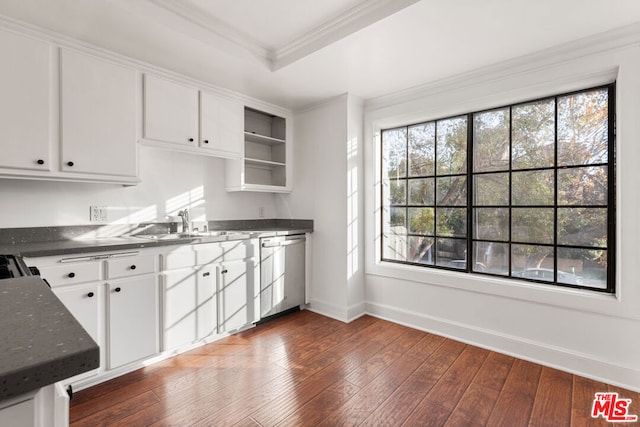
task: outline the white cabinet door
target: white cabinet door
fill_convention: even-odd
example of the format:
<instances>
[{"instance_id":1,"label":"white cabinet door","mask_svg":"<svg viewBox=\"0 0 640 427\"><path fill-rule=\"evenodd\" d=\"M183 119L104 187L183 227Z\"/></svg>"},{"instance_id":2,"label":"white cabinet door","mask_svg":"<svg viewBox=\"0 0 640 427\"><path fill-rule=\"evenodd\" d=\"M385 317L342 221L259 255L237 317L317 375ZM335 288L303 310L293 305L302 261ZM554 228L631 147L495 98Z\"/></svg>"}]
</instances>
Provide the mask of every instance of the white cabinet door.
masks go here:
<instances>
[{"instance_id":1,"label":"white cabinet door","mask_svg":"<svg viewBox=\"0 0 640 427\"><path fill-rule=\"evenodd\" d=\"M109 365L110 369L150 356L158 352L159 331L158 312L158 297L157 280L155 275L149 275L112 282L108 284L108 321L107 328Z\"/></svg>"},{"instance_id":2,"label":"white cabinet door","mask_svg":"<svg viewBox=\"0 0 640 427\"><path fill-rule=\"evenodd\" d=\"M50 169L49 149L50 145L50 46L46 43L0 30L0 56L3 64L0 68L0 147L2 154L0 158L0 167L41 170L45 171Z\"/></svg>"},{"instance_id":3,"label":"white cabinet door","mask_svg":"<svg viewBox=\"0 0 640 427\"><path fill-rule=\"evenodd\" d=\"M36 427L36 407L34 397L0 409L0 426L7 427Z\"/></svg>"},{"instance_id":4,"label":"white cabinet door","mask_svg":"<svg viewBox=\"0 0 640 427\"><path fill-rule=\"evenodd\" d=\"M52 288L54 293L93 339L96 343L100 344L99 328L100 324L99 295L98 291L99 283L90 283L90 284L65 287Z\"/></svg>"},{"instance_id":5,"label":"white cabinet door","mask_svg":"<svg viewBox=\"0 0 640 427\"><path fill-rule=\"evenodd\" d=\"M217 333L218 328L217 321L217 305L216 282L216 273L215 266L211 264L198 269L197 275L197 338L202 339Z\"/></svg>"},{"instance_id":6,"label":"white cabinet door","mask_svg":"<svg viewBox=\"0 0 640 427\"><path fill-rule=\"evenodd\" d=\"M195 147L198 136L198 90L194 88L185 86L149 75L145 75L144 82L144 138L151 140L191 147Z\"/></svg>"},{"instance_id":7,"label":"white cabinet door","mask_svg":"<svg viewBox=\"0 0 640 427\"><path fill-rule=\"evenodd\" d=\"M244 104L238 100L215 95L208 92L200 92L200 118L201 122L200 135L200 147L215 153L220 157L235 158L242 158L244 139Z\"/></svg>"},{"instance_id":8,"label":"white cabinet door","mask_svg":"<svg viewBox=\"0 0 640 427\"><path fill-rule=\"evenodd\" d=\"M228 332L236 330L257 320L256 306L256 302L259 302L256 290L256 276L255 261L249 260L247 261L238 261L226 263L217 267L218 316L218 320L219 332Z\"/></svg>"},{"instance_id":9,"label":"white cabinet door","mask_svg":"<svg viewBox=\"0 0 640 427\"><path fill-rule=\"evenodd\" d=\"M188 269L182 269L162 273L164 309L163 324L163 351L171 350L186 344L192 343L197 339L196 332L197 318L196 314L197 302L196 290L197 286L196 270Z\"/></svg>"},{"instance_id":10,"label":"white cabinet door","mask_svg":"<svg viewBox=\"0 0 640 427\"><path fill-rule=\"evenodd\" d=\"M137 109L136 96L136 71L87 55L63 49L61 55L61 170L67 172L135 177L137 173L136 118Z\"/></svg>"}]
</instances>

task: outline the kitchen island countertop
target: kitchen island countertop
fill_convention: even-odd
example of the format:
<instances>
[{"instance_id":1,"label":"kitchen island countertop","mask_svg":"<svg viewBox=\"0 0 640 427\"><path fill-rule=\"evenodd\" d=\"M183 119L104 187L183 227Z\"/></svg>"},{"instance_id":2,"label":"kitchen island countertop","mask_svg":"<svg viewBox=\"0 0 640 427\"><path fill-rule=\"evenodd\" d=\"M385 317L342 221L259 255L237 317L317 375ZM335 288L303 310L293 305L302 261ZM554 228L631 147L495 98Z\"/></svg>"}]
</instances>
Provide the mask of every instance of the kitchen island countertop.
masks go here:
<instances>
[{"instance_id":1,"label":"kitchen island countertop","mask_svg":"<svg viewBox=\"0 0 640 427\"><path fill-rule=\"evenodd\" d=\"M24 394L73 376L99 367L99 347L43 281L36 275L0 280L0 401Z\"/></svg>"}]
</instances>

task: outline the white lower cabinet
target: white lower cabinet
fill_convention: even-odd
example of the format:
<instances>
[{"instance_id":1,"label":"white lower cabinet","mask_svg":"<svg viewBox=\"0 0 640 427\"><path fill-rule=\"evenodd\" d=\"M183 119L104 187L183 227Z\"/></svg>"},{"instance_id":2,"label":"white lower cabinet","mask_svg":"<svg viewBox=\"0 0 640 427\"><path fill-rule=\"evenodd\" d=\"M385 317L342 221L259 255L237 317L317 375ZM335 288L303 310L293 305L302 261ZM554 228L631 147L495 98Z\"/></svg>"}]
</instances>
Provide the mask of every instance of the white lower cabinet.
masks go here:
<instances>
[{"instance_id":1,"label":"white lower cabinet","mask_svg":"<svg viewBox=\"0 0 640 427\"><path fill-rule=\"evenodd\" d=\"M0 426L7 427L35 427L39 425L36 422L36 412L35 399L32 397L25 400L12 404L0 409Z\"/></svg>"},{"instance_id":2,"label":"white lower cabinet","mask_svg":"<svg viewBox=\"0 0 640 427\"><path fill-rule=\"evenodd\" d=\"M158 332L159 328L158 313L158 289L156 275L147 275L139 277L110 282L108 286L108 324L107 332L108 350L108 360L109 370L152 355L158 352L159 348Z\"/></svg>"},{"instance_id":3,"label":"white lower cabinet","mask_svg":"<svg viewBox=\"0 0 640 427\"><path fill-rule=\"evenodd\" d=\"M228 332L236 330L259 319L259 301L256 292L256 264L253 259L228 262L216 267L217 271L218 313L218 328L220 332ZM258 304L256 309L256 300Z\"/></svg>"},{"instance_id":4,"label":"white lower cabinet","mask_svg":"<svg viewBox=\"0 0 640 427\"><path fill-rule=\"evenodd\" d=\"M164 308L163 331L163 350L171 350L187 344L194 343L197 337L196 332L197 319L196 312L197 308L196 299L196 271L193 269L181 269L162 273L163 287Z\"/></svg>"},{"instance_id":5,"label":"white lower cabinet","mask_svg":"<svg viewBox=\"0 0 640 427\"><path fill-rule=\"evenodd\" d=\"M172 350L204 339L218 333L217 312L216 271L214 265L207 265L162 272L164 307L163 336L163 351Z\"/></svg>"},{"instance_id":6,"label":"white lower cabinet","mask_svg":"<svg viewBox=\"0 0 640 427\"><path fill-rule=\"evenodd\" d=\"M218 333L217 312L216 272L214 265L206 265L197 270L197 278L196 301L197 303L196 336L199 340Z\"/></svg>"}]
</instances>

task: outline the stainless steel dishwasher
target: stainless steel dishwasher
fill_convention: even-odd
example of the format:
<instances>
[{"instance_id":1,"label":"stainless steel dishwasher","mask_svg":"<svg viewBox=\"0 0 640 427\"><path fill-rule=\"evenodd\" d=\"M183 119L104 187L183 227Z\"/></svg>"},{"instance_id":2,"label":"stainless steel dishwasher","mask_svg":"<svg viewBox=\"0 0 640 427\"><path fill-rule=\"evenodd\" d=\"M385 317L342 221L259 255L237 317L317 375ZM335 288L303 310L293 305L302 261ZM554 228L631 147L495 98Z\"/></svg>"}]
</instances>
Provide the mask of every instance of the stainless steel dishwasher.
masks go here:
<instances>
[{"instance_id":1,"label":"stainless steel dishwasher","mask_svg":"<svg viewBox=\"0 0 640 427\"><path fill-rule=\"evenodd\" d=\"M306 235L295 235L260 238L261 304L261 319L266 317L299 307L305 303L305 249Z\"/></svg>"}]
</instances>

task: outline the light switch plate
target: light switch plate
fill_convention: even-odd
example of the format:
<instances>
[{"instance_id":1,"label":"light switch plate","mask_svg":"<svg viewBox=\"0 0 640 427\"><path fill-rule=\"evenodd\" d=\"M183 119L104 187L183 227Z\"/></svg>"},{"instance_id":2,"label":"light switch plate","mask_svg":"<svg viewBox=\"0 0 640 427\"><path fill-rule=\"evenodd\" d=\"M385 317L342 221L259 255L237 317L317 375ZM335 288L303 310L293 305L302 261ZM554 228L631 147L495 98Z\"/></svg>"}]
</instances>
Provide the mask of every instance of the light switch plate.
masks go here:
<instances>
[{"instance_id":1,"label":"light switch plate","mask_svg":"<svg viewBox=\"0 0 640 427\"><path fill-rule=\"evenodd\" d=\"M107 221L107 207L105 206L90 206L90 221L102 222Z\"/></svg>"}]
</instances>

